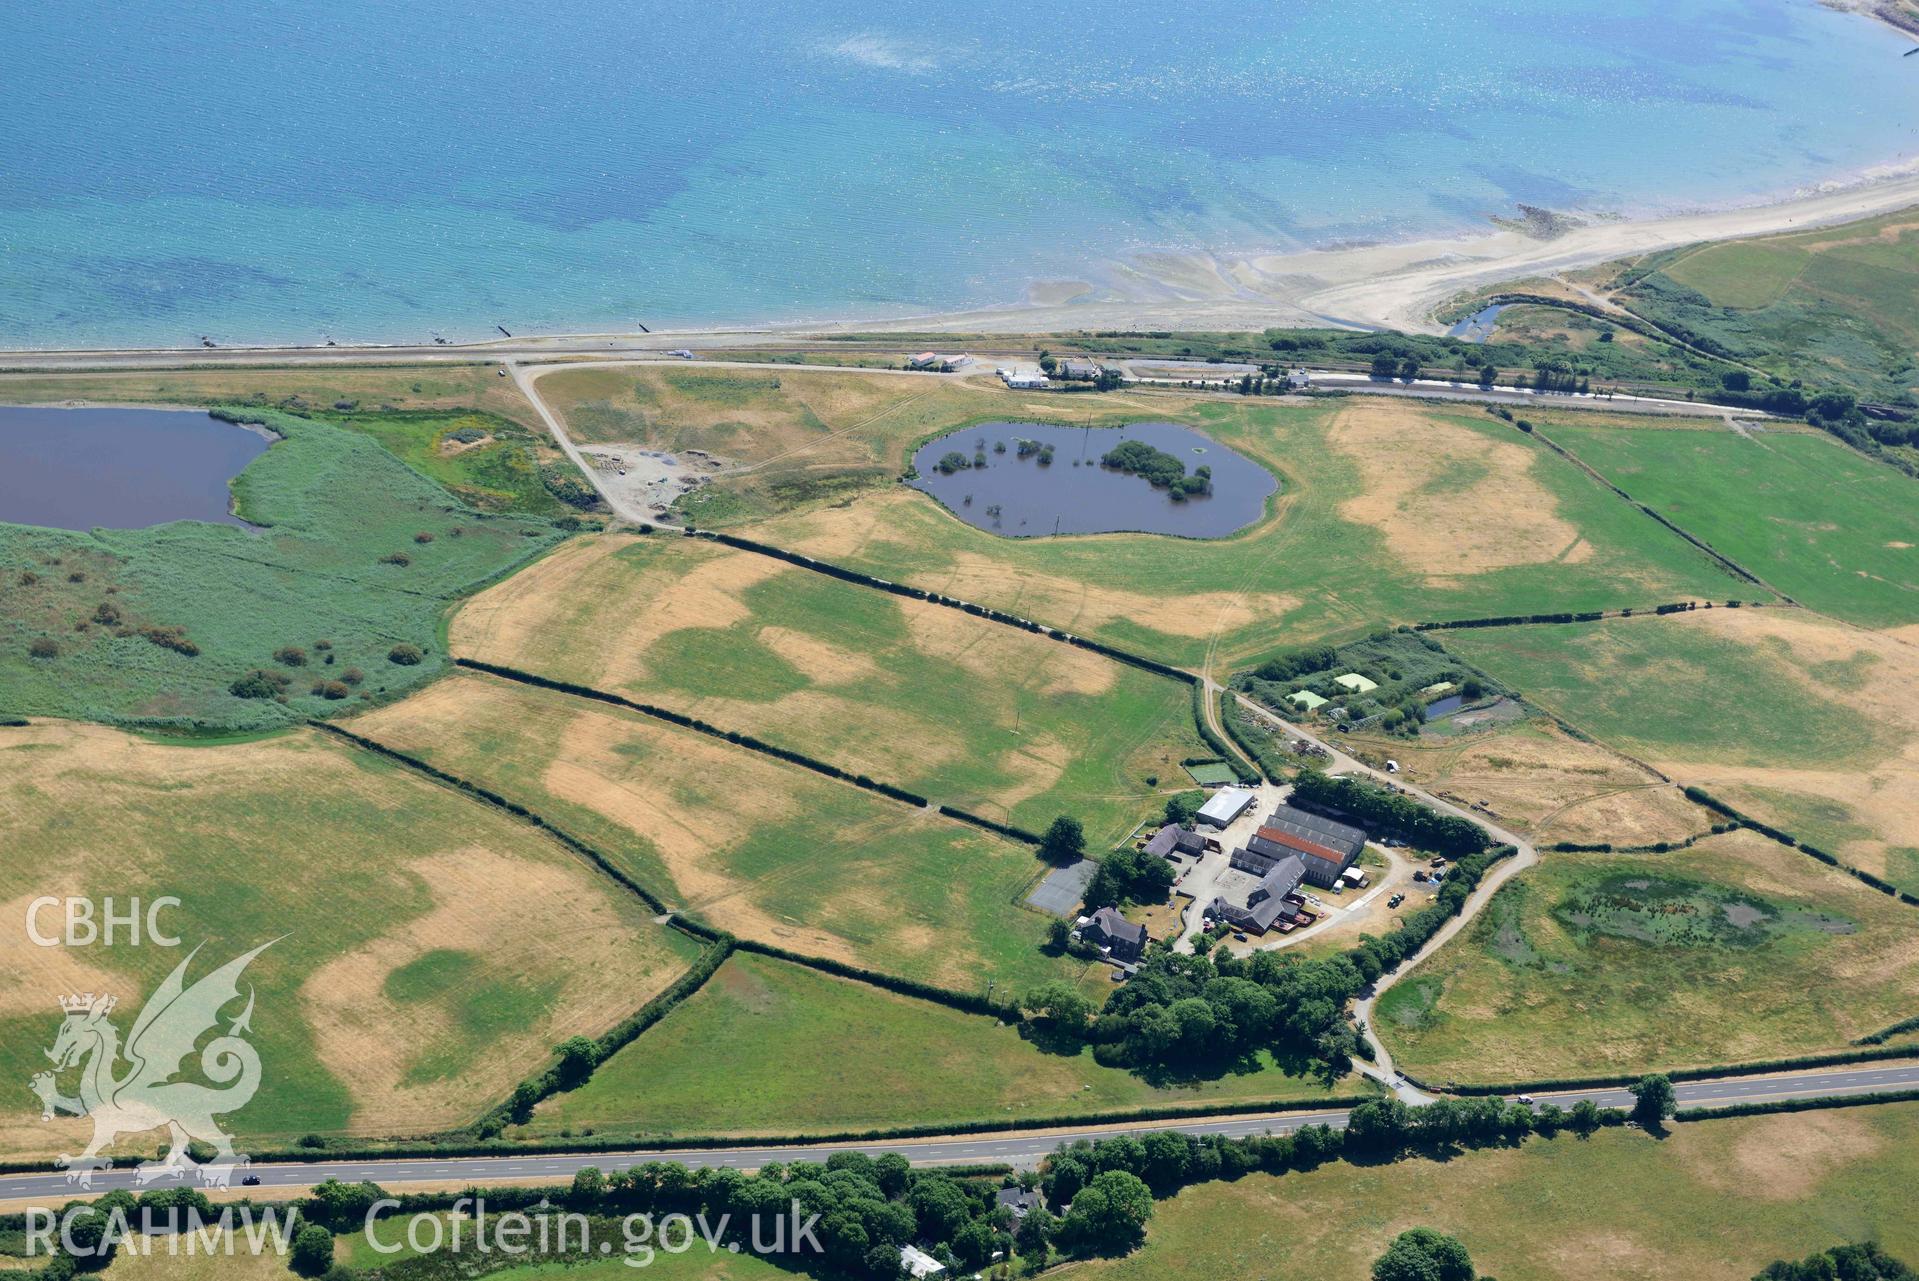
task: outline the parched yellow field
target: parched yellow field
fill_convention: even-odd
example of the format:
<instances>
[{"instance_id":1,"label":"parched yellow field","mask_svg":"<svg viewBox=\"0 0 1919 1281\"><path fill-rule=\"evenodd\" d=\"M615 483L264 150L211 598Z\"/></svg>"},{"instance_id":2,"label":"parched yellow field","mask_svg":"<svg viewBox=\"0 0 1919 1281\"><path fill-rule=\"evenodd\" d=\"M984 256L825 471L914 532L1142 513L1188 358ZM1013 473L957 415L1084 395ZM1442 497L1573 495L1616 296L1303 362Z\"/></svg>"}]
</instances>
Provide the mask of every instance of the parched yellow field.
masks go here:
<instances>
[{"instance_id":1,"label":"parched yellow field","mask_svg":"<svg viewBox=\"0 0 1919 1281\"><path fill-rule=\"evenodd\" d=\"M1910 1017L1919 1007L1919 911L1752 831L1735 831L1669 854L1545 854L1543 863L1503 887L1473 924L1384 993L1374 1021L1403 1069L1434 1084L1563 1078L1745 1062L1845 1050L1854 1039Z\"/></svg>"},{"instance_id":2,"label":"parched yellow field","mask_svg":"<svg viewBox=\"0 0 1919 1281\"><path fill-rule=\"evenodd\" d=\"M655 923L642 902L536 831L415 774L308 731L230 746L167 746L108 729L55 723L0 730L0 800L10 857L0 868L0 904L17 923L40 895L182 900L161 919L183 946L36 947L19 928L0 935L0 1070L25 1083L60 1024L55 997L74 991L118 995L124 1032L153 986L197 945L195 977L264 942L274 941L246 973L258 996L253 1025L264 1068L258 1096L230 1122L246 1138L285 1142L306 1133L419 1133L464 1124L546 1060L555 1041L606 1030L680 974L695 949ZM24 1088L0 1113L0 1151L75 1151L73 1122L44 1125Z\"/></svg>"},{"instance_id":3,"label":"parched yellow field","mask_svg":"<svg viewBox=\"0 0 1919 1281\"><path fill-rule=\"evenodd\" d=\"M1481 805L1499 821L1539 841L1630 846L1680 842L1711 828L1712 815L1685 799L1678 787L1620 754L1567 735L1548 720L1538 719L1450 738L1429 735L1415 740L1354 736L1347 745L1363 747L1370 756L1397 760L1407 778L1459 804Z\"/></svg>"},{"instance_id":4,"label":"parched yellow field","mask_svg":"<svg viewBox=\"0 0 1919 1281\"><path fill-rule=\"evenodd\" d=\"M476 598L453 621L449 639L457 654L615 692L737 730L985 816L1038 831L1062 812L1081 818L1096 846L1119 840L1162 803L1156 794L1190 784L1179 762L1209 753L1197 735L1187 686L1023 630L826 577L764 556L681 537L583 539Z\"/></svg>"},{"instance_id":5,"label":"parched yellow field","mask_svg":"<svg viewBox=\"0 0 1919 1281\"><path fill-rule=\"evenodd\" d=\"M1844 1242L1875 1240L1901 1260L1919 1257L1919 1218L1910 1213L1911 1183L1919 1171L1919 1103L1689 1123L1656 1140L1637 1130L1605 1130L1583 1141L1569 1135L1519 1146L1373 1166L1333 1163L1311 1172L1199 1185L1158 1206L1143 1250L1124 1260L1078 1266L1062 1273L1076 1281L1210 1281L1222 1277L1307 1277L1359 1281L1398 1232L1423 1225L1458 1236L1482 1275L1515 1281L1744 1281L1777 1259L1798 1259Z\"/></svg>"},{"instance_id":6,"label":"parched yellow field","mask_svg":"<svg viewBox=\"0 0 1919 1281\"><path fill-rule=\"evenodd\" d=\"M719 928L800 951L974 991L998 982L1077 974L1082 963L1050 959L1039 951L1048 919L1019 905L1044 868L1031 850L701 734L583 699L464 673L443 681L412 700L352 720L350 728L523 803L607 852L662 898Z\"/></svg>"},{"instance_id":7,"label":"parched yellow field","mask_svg":"<svg viewBox=\"0 0 1919 1281\"><path fill-rule=\"evenodd\" d=\"M1621 620L1583 628L1515 628L1453 636L1448 645L1594 736L1866 870L1908 886L1919 886L1919 650L1906 638L1850 627L1799 609L1719 610L1652 619Z\"/></svg>"}]
</instances>

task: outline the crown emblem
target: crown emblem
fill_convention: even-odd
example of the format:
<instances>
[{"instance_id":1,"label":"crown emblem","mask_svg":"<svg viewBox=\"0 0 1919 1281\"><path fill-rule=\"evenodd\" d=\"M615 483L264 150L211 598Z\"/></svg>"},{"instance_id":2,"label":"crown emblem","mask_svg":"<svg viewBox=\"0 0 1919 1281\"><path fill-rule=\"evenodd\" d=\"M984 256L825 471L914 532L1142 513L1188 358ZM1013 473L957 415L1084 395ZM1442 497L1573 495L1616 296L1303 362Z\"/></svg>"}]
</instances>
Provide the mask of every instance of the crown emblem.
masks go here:
<instances>
[{"instance_id":1,"label":"crown emblem","mask_svg":"<svg viewBox=\"0 0 1919 1281\"><path fill-rule=\"evenodd\" d=\"M113 997L90 993L83 995L72 995L59 998L59 1003L63 1011L68 1014L90 1014L96 1012L105 1013L111 1009L115 1003Z\"/></svg>"}]
</instances>

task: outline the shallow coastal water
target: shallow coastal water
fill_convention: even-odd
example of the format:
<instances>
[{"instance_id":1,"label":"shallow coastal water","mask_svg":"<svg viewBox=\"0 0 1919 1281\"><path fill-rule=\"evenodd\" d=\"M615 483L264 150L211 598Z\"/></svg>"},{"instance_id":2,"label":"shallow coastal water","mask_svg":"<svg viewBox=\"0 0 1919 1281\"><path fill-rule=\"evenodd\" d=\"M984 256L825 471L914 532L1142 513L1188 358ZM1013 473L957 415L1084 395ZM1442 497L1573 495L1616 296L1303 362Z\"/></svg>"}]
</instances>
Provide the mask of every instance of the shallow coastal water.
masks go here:
<instances>
[{"instance_id":1,"label":"shallow coastal water","mask_svg":"<svg viewBox=\"0 0 1919 1281\"><path fill-rule=\"evenodd\" d=\"M912 462L920 477L911 484L934 497L962 521L1000 536L1021 537L1117 532L1145 532L1199 538L1224 537L1259 520L1279 483L1265 468L1200 433L1171 423L1139 423L1120 428L1080 428L1024 423L987 423L943 435L917 449ZM1204 465L1212 470L1212 492L1179 500L1141 476L1101 466L1101 457L1127 439L1140 441L1179 459L1191 474ZM958 452L968 465L945 474L938 469L942 457ZM1022 454L1022 440L1039 447Z\"/></svg>"},{"instance_id":2,"label":"shallow coastal water","mask_svg":"<svg viewBox=\"0 0 1919 1281\"><path fill-rule=\"evenodd\" d=\"M96 528L142 528L179 519L245 525L230 512L229 481L270 446L263 435L201 413L123 408L69 409L0 406L0 521L81 530Z\"/></svg>"},{"instance_id":3,"label":"shallow coastal water","mask_svg":"<svg viewBox=\"0 0 1919 1281\"><path fill-rule=\"evenodd\" d=\"M1035 278L1111 283L1111 261L1151 249L1272 250L1477 229L1519 205L1643 213L1762 198L1911 156L1915 66L1889 29L1804 0L1405 0L1387 12L1364 0L1114 6L1072 0L1044 11L993 0L938 14L847 0L694 6L590 0L536 10L486 0L450 9L348 0L304 6L195 0L155 6L64 0L0 13L0 82L8 87L8 126L0 131L0 347L218 342L425 339L563 330L922 312L1015 301Z\"/></svg>"}]
</instances>

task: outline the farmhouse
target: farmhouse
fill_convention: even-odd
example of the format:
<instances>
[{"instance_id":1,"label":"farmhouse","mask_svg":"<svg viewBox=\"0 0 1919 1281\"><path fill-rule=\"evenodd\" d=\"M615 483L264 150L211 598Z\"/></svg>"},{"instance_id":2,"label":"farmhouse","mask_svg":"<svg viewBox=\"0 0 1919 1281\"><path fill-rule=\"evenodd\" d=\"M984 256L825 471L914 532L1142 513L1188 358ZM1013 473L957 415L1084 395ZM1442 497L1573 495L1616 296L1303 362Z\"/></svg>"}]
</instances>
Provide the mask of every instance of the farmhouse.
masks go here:
<instances>
[{"instance_id":1,"label":"farmhouse","mask_svg":"<svg viewBox=\"0 0 1919 1281\"><path fill-rule=\"evenodd\" d=\"M1225 828L1240 816L1254 801L1254 793L1243 789L1227 788L1214 794L1197 813L1198 820L1217 828Z\"/></svg>"},{"instance_id":2,"label":"farmhouse","mask_svg":"<svg viewBox=\"0 0 1919 1281\"><path fill-rule=\"evenodd\" d=\"M1289 856L1271 863L1256 886L1249 891L1245 905L1237 905L1222 897L1216 897L1207 909L1207 914L1239 930L1262 935L1278 925L1289 928L1312 920L1297 892L1306 872L1304 861L1296 856ZM1235 868L1250 870L1242 860L1247 851L1235 851L1232 862Z\"/></svg>"},{"instance_id":3,"label":"farmhouse","mask_svg":"<svg viewBox=\"0 0 1919 1281\"><path fill-rule=\"evenodd\" d=\"M999 376L1008 389L1043 389L1049 385L1049 378L1041 371L1012 368L1003 368L997 371Z\"/></svg>"},{"instance_id":4,"label":"farmhouse","mask_svg":"<svg viewBox=\"0 0 1919 1281\"><path fill-rule=\"evenodd\" d=\"M1107 951L1113 960L1129 964L1138 961L1143 954L1149 936L1144 926L1126 920L1116 908L1104 907L1080 922L1081 935Z\"/></svg>"},{"instance_id":5,"label":"farmhouse","mask_svg":"<svg viewBox=\"0 0 1919 1281\"><path fill-rule=\"evenodd\" d=\"M1273 863L1289 855L1296 855L1304 861L1306 882L1322 888L1332 888L1355 860L1367 841L1365 831L1284 804L1275 810L1247 843L1244 854ZM1261 875L1266 867L1246 867ZM1239 866L1240 853L1236 851L1234 866Z\"/></svg>"},{"instance_id":6,"label":"farmhouse","mask_svg":"<svg viewBox=\"0 0 1919 1281\"><path fill-rule=\"evenodd\" d=\"M1097 379L1102 371L1102 367L1095 362L1073 359L1069 359L1059 363L1056 368L1060 377L1075 380L1091 381Z\"/></svg>"},{"instance_id":7,"label":"farmhouse","mask_svg":"<svg viewBox=\"0 0 1919 1281\"><path fill-rule=\"evenodd\" d=\"M1205 848L1205 837L1196 831L1188 830L1176 824L1166 824L1146 843L1145 852L1163 857L1171 858L1181 854L1196 857L1203 853Z\"/></svg>"},{"instance_id":8,"label":"farmhouse","mask_svg":"<svg viewBox=\"0 0 1919 1281\"><path fill-rule=\"evenodd\" d=\"M1008 1212L1016 1219L1024 1219L1033 1209L1044 1208L1044 1199L1039 1189L1030 1190L1015 1186L1001 1189L997 1194L997 1204L999 1208Z\"/></svg>"}]
</instances>

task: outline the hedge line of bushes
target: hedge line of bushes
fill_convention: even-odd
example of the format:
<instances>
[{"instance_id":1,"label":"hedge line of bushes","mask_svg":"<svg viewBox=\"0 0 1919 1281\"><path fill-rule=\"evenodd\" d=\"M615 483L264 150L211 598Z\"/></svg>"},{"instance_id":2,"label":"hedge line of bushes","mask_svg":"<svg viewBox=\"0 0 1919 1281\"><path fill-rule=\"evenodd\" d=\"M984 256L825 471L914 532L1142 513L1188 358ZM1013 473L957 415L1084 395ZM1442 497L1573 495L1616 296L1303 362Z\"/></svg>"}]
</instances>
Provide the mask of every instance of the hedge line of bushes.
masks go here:
<instances>
[{"instance_id":1,"label":"hedge line of bushes","mask_svg":"<svg viewBox=\"0 0 1919 1281\"><path fill-rule=\"evenodd\" d=\"M1553 843L1549 848L1554 852L1569 853L1595 853L1650 854L1665 853L1691 848L1702 837L1695 835L1676 842L1658 842L1650 844L1618 846L1608 842L1588 843L1561 841ZM1731 829L1727 826L1715 824L1711 833L1716 835Z\"/></svg>"},{"instance_id":2,"label":"hedge line of bushes","mask_svg":"<svg viewBox=\"0 0 1919 1281\"><path fill-rule=\"evenodd\" d=\"M517 669L466 658L455 658L455 665L536 687L544 688L617 706L754 751L923 809L931 803L926 797L861 774L855 774L834 765L738 731L728 730L672 710L638 702L587 686L561 681Z\"/></svg>"},{"instance_id":3,"label":"hedge line of bushes","mask_svg":"<svg viewBox=\"0 0 1919 1281\"><path fill-rule=\"evenodd\" d=\"M1204 701L1210 696L1203 682L1194 679L1191 685L1195 725L1202 741L1233 771L1236 778L1243 784L1258 784L1266 767L1262 764L1258 770L1250 766L1224 742L1210 724ZM1222 724L1227 726L1228 734L1243 748L1247 747L1234 730L1226 711L1223 692L1212 696ZM1258 754L1248 749L1246 754L1258 761Z\"/></svg>"},{"instance_id":4,"label":"hedge line of bushes","mask_svg":"<svg viewBox=\"0 0 1919 1281\"><path fill-rule=\"evenodd\" d=\"M1676 1111L1674 1119L1680 1121L1696 1121L1778 1113L1789 1113L1919 1101L1919 1089L1895 1091L1884 1091L1862 1094L1735 1104L1713 1108L1687 1108Z\"/></svg>"},{"instance_id":5,"label":"hedge line of bushes","mask_svg":"<svg viewBox=\"0 0 1919 1281\"><path fill-rule=\"evenodd\" d=\"M1887 882L1872 873L1845 863L1821 848L1799 840L1788 833L1743 813L1696 786L1688 785L1681 790L1688 799L1733 821L1737 825L1747 827L1789 848L1795 848L1818 861L1848 874L1874 889L1909 905L1919 906L1919 897Z\"/></svg>"},{"instance_id":6,"label":"hedge line of bushes","mask_svg":"<svg viewBox=\"0 0 1919 1281\"><path fill-rule=\"evenodd\" d=\"M1186 683L1197 680L1190 672L1087 638L1061 632L1020 616L870 575L769 544L724 533L687 527L684 534L770 557L850 583L949 608L1096 652L1111 659Z\"/></svg>"},{"instance_id":7,"label":"hedge line of bushes","mask_svg":"<svg viewBox=\"0 0 1919 1281\"><path fill-rule=\"evenodd\" d=\"M1614 610L1545 613L1423 622L1412 625L1415 631L1492 628L1546 624L1588 623L1613 618L1627 618L1647 612L1662 616L1704 608L1715 608L1715 602L1707 601L1702 604L1698 602L1677 602L1656 605L1649 610L1630 607ZM1726 608L1745 608L1749 603L1739 599L1729 599L1723 603Z\"/></svg>"},{"instance_id":8,"label":"hedge line of bushes","mask_svg":"<svg viewBox=\"0 0 1919 1281\"><path fill-rule=\"evenodd\" d=\"M1019 1012L1017 1005L992 1001L981 995L955 990L830 959L793 952L775 945L751 939L739 938L734 940L735 949L788 962L835 976L861 982L906 996L944 1005L964 1012L986 1016L1017 1023Z\"/></svg>"},{"instance_id":9,"label":"hedge line of bushes","mask_svg":"<svg viewBox=\"0 0 1919 1281\"><path fill-rule=\"evenodd\" d=\"M594 1069L617 1051L624 1048L705 985L735 949L737 943L729 937L724 937L704 950L689 970L643 1005L639 1010L595 1040ZM566 1081L558 1064L522 1082L508 1099L488 1110L474 1127L477 1134L485 1137L497 1134L508 1124L524 1123L536 1105L566 1088L575 1088L591 1077Z\"/></svg>"},{"instance_id":10,"label":"hedge line of bushes","mask_svg":"<svg viewBox=\"0 0 1919 1281\"><path fill-rule=\"evenodd\" d=\"M476 783L441 769L421 759L330 723L309 721L313 728L348 741L365 750L397 762L466 793L529 824L546 832L568 848L585 857L660 914L671 911L664 902L621 869L604 853L555 826L538 813ZM709 941L716 936L696 922L674 918L688 932Z\"/></svg>"},{"instance_id":11,"label":"hedge line of bushes","mask_svg":"<svg viewBox=\"0 0 1919 1281\"><path fill-rule=\"evenodd\" d=\"M1482 826L1467 819L1438 812L1399 793L1349 777L1333 777L1317 770L1304 770L1297 777L1289 803L1304 809L1318 811L1337 819L1350 816L1362 826L1407 840L1416 847L1447 855L1480 853L1492 845L1492 838Z\"/></svg>"},{"instance_id":12,"label":"hedge line of bushes","mask_svg":"<svg viewBox=\"0 0 1919 1281\"><path fill-rule=\"evenodd\" d=\"M942 815L1029 845L1038 846L1043 841L1041 835L1019 827L998 822L946 804L940 804L937 811Z\"/></svg>"},{"instance_id":13,"label":"hedge line of bushes","mask_svg":"<svg viewBox=\"0 0 1919 1281\"><path fill-rule=\"evenodd\" d=\"M1854 1040L1854 1045L1871 1046L1880 1045L1894 1037L1913 1032L1919 1032L1919 1016L1899 1022Z\"/></svg>"},{"instance_id":14,"label":"hedge line of bushes","mask_svg":"<svg viewBox=\"0 0 1919 1281\"><path fill-rule=\"evenodd\" d=\"M1877 1048L1792 1057L1738 1064L1659 1070L1675 1082L1761 1075L1767 1073L1856 1064L1912 1056L1913 1050L1903 1047ZM1438 1086L1428 1084L1401 1073L1421 1089L1467 1096L1511 1094L1521 1092L1577 1090L1624 1087L1639 1079L1641 1074L1622 1076L1552 1078L1500 1084L1450 1084Z\"/></svg>"}]
</instances>

